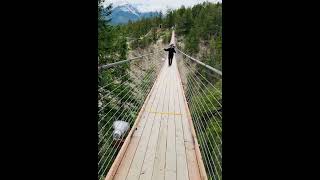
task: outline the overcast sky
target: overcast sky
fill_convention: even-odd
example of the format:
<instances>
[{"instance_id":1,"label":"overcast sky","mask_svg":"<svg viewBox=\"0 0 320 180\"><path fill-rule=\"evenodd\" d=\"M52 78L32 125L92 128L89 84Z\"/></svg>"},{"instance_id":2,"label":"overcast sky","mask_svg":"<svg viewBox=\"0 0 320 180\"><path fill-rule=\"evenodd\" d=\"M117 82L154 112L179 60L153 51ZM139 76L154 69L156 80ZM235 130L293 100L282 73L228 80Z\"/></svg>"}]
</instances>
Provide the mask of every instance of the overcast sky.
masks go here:
<instances>
[{"instance_id":1,"label":"overcast sky","mask_svg":"<svg viewBox=\"0 0 320 180\"><path fill-rule=\"evenodd\" d=\"M206 1L213 2L222 2L222 0L105 0L105 4L113 3L115 5L113 6L127 2L131 4L136 5L139 10L140 11L144 12L149 11L158 11L162 10L164 14L168 8L175 9L176 9L182 6L183 5L186 7L192 6Z\"/></svg>"}]
</instances>

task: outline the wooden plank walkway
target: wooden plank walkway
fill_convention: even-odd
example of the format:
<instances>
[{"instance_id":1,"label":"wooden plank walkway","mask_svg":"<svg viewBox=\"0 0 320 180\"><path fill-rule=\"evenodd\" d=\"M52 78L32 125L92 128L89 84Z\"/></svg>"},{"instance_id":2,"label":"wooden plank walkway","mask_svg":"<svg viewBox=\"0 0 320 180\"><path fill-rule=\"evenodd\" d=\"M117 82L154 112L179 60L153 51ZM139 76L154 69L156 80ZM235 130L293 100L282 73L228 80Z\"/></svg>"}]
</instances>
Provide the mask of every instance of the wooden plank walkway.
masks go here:
<instances>
[{"instance_id":1,"label":"wooden plank walkway","mask_svg":"<svg viewBox=\"0 0 320 180\"><path fill-rule=\"evenodd\" d=\"M189 180L206 179L206 175L201 175L203 164L201 160L199 162L199 156L194 138L191 121L188 115L189 111L186 104L180 77L175 57L174 55L172 65L168 67L168 60L167 58L153 87L148 99L146 100L144 109L142 110L140 118L134 131L124 154L119 163L119 167L116 168L114 176L108 176L107 179L124 180L152 180L150 179L159 180ZM173 31L171 41L174 42L174 33Z\"/></svg>"}]
</instances>

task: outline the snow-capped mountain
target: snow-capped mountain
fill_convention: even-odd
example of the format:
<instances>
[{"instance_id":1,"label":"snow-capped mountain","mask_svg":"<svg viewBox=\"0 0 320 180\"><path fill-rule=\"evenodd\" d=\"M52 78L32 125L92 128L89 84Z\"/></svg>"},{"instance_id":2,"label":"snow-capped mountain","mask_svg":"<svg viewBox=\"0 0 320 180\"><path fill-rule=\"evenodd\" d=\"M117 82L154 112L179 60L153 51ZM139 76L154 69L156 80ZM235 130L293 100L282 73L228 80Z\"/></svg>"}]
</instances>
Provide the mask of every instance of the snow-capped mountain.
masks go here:
<instances>
[{"instance_id":1,"label":"snow-capped mountain","mask_svg":"<svg viewBox=\"0 0 320 180\"><path fill-rule=\"evenodd\" d=\"M115 4L113 4L113 7L111 17L112 18L111 23L114 24L123 24L128 22L129 20L134 21L141 19L143 17L147 18L159 14L156 12L142 12L137 9L138 8L131 4L130 4L125 1L120 2Z\"/></svg>"},{"instance_id":2,"label":"snow-capped mountain","mask_svg":"<svg viewBox=\"0 0 320 180\"><path fill-rule=\"evenodd\" d=\"M133 14L137 16L140 16L140 13L138 9L130 4L126 3L128 4L124 4L120 6L118 6L113 10L118 9L120 11L128 12Z\"/></svg>"}]
</instances>

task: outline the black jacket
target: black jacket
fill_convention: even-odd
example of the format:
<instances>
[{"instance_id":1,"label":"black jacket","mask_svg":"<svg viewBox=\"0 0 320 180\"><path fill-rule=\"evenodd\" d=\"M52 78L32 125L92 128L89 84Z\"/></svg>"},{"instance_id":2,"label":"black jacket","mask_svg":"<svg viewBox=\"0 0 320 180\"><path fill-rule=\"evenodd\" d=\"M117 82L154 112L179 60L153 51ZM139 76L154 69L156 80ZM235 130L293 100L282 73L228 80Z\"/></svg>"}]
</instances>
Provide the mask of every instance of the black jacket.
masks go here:
<instances>
[{"instance_id":1,"label":"black jacket","mask_svg":"<svg viewBox=\"0 0 320 180\"><path fill-rule=\"evenodd\" d=\"M175 49L170 47L171 48L164 49L165 51L169 51L169 57L173 57L174 53L176 53Z\"/></svg>"}]
</instances>

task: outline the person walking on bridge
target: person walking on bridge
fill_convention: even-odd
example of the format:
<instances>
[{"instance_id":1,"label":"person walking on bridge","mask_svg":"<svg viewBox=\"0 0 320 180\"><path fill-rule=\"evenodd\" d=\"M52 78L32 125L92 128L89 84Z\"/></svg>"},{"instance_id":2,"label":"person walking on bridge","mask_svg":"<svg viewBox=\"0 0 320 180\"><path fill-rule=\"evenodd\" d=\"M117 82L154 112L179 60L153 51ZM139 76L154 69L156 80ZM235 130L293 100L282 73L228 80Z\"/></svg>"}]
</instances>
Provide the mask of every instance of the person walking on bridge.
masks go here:
<instances>
[{"instance_id":1,"label":"person walking on bridge","mask_svg":"<svg viewBox=\"0 0 320 180\"><path fill-rule=\"evenodd\" d=\"M168 51L169 51L168 54L169 66L171 66L173 57L174 55L174 53L176 53L175 49L173 48L175 48L173 44L171 44L169 48L163 50Z\"/></svg>"}]
</instances>

